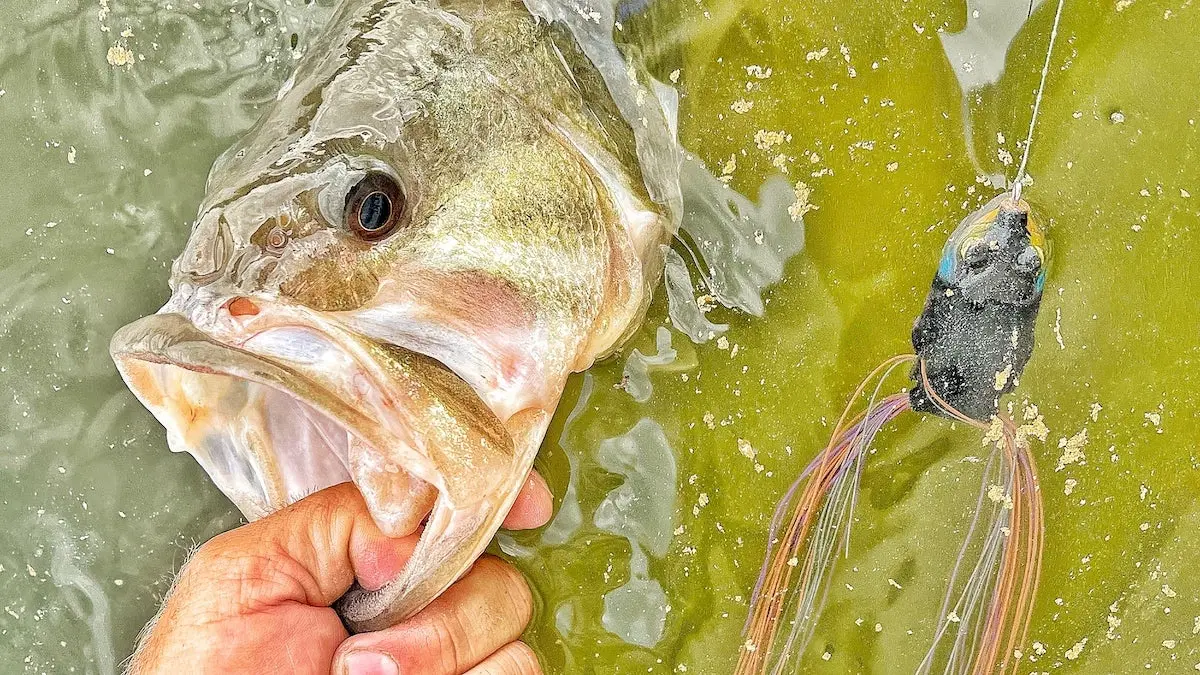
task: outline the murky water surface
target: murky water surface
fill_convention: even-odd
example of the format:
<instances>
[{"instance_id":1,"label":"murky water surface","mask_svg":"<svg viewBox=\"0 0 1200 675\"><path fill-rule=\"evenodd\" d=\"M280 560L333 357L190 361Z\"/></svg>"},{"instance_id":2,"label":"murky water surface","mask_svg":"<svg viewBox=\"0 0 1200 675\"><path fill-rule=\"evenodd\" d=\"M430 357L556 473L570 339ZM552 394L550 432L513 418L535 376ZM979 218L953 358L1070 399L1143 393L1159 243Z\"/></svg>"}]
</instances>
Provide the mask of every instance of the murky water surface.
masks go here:
<instances>
[{"instance_id":1,"label":"murky water surface","mask_svg":"<svg viewBox=\"0 0 1200 675\"><path fill-rule=\"evenodd\" d=\"M689 0L666 32L653 35L664 74L679 69L684 144L746 194L780 171L810 191L806 251L792 260L759 320L717 308L707 318L730 326L724 337L698 346L670 326L662 298L625 354L573 379L538 463L563 501L550 527L500 540L537 589L540 611L526 637L553 672L723 672L732 665L773 502L820 446L857 381L886 356L908 350L908 330L921 309L943 240L960 218L995 194L988 177L1015 174L1054 6L1020 1L883 0L866 4L783 0ZM30 672L113 672L191 547L240 520L191 459L166 452L164 432L124 388L107 356L108 337L124 322L155 310L165 298L168 266L186 238L211 160L254 120L329 14L329 2L52 2L5 0L0 7L0 357L0 664ZM1029 198L1052 223L1053 261L1033 358L1013 399L1038 404L1052 432L1037 448L1047 516L1046 557L1026 671L1184 673L1200 663L1200 582L1191 567L1200 550L1200 449L1200 267L1200 131L1200 9L1190 0L1068 1L1030 163ZM928 645L944 585L979 485L978 435L914 417L884 435L867 469L849 558L842 561L806 662L814 672L904 672L918 664ZM1058 468L1062 443L1086 430L1083 460Z\"/></svg>"}]
</instances>

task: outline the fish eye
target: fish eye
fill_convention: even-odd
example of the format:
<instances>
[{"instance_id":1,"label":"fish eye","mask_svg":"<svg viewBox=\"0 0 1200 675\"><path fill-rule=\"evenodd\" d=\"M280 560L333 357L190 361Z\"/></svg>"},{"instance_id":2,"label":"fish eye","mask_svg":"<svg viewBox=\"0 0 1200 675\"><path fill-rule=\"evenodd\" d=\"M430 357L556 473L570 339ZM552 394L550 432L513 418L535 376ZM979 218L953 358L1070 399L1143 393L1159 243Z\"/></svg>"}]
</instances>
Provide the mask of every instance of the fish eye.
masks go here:
<instances>
[{"instance_id":1,"label":"fish eye","mask_svg":"<svg viewBox=\"0 0 1200 675\"><path fill-rule=\"evenodd\" d=\"M376 241L385 237L393 231L404 215L404 196L400 187L392 177L382 173L373 172L368 174L346 194L344 221L349 228L362 239L369 241Z\"/></svg>"}]
</instances>

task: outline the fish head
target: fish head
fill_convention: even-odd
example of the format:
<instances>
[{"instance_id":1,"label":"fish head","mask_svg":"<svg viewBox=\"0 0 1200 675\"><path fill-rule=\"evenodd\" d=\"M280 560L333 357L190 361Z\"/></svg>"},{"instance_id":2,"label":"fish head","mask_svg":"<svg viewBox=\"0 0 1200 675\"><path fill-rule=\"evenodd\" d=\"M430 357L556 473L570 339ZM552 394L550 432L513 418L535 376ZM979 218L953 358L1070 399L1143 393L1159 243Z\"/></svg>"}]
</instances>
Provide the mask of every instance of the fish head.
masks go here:
<instances>
[{"instance_id":1,"label":"fish head","mask_svg":"<svg viewBox=\"0 0 1200 675\"><path fill-rule=\"evenodd\" d=\"M667 216L638 189L636 170L626 171L580 123L579 96L535 97L533 91L575 91L554 50L539 47L539 25L522 12L484 10L469 27L462 15L411 2L348 3L331 25L332 46L302 63L274 106L250 133L215 163L192 235L170 271L171 298L158 312L122 328L112 339L111 354L132 392L166 426L170 448L194 454L221 490L250 518L262 516L334 483L353 480L386 535L410 534L426 521L420 544L402 576L379 591L360 591L341 607L352 629L378 629L416 612L457 578L486 545L523 483L567 378L618 342L649 302L645 254L667 235ZM504 68L536 72L536 88L495 75Z\"/></svg>"},{"instance_id":2,"label":"fish head","mask_svg":"<svg viewBox=\"0 0 1200 675\"><path fill-rule=\"evenodd\" d=\"M1004 193L962 221L946 242L937 274L942 282L976 304L1006 304L1027 306L1037 302L1044 288L1047 270L1048 250L1043 228L1027 202L1022 199L1014 200L1010 193Z\"/></svg>"}]
</instances>

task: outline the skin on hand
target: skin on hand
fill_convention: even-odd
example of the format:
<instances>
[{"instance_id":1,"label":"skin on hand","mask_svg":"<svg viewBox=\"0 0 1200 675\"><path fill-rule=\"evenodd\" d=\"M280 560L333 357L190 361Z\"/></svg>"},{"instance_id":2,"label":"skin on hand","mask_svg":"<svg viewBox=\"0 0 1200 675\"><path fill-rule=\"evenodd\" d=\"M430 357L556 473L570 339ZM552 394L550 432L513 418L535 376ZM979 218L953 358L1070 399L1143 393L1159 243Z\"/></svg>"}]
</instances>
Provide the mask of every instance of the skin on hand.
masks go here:
<instances>
[{"instance_id":1,"label":"skin on hand","mask_svg":"<svg viewBox=\"0 0 1200 675\"><path fill-rule=\"evenodd\" d=\"M518 639L532 615L532 597L521 574L498 558L485 555L440 597L408 621L382 631L349 636L331 606L357 579L364 587L377 588L401 571L418 538L387 539L374 523L357 489L347 482L318 492L270 516L214 537L198 549L179 574L156 621L152 621L130 663L129 673L185 672L324 673L363 675L429 674L522 675L541 673L535 654ZM549 520L552 499L544 481L534 472L527 481L503 525L511 530L538 527Z\"/></svg>"}]
</instances>

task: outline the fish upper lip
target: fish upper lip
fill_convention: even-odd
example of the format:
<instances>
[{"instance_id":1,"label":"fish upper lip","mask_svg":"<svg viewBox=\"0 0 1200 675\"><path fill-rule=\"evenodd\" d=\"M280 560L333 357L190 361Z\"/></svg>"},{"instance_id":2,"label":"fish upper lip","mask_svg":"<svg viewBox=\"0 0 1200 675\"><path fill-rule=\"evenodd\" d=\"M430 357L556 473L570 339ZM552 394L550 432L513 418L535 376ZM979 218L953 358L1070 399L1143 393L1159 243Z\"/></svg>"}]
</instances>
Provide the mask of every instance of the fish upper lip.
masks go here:
<instances>
[{"instance_id":1,"label":"fish upper lip","mask_svg":"<svg viewBox=\"0 0 1200 675\"><path fill-rule=\"evenodd\" d=\"M472 504L482 498L477 480L438 468L452 465L434 447L426 448L434 456L427 456L411 449L403 439L339 393L291 364L247 349L242 346L252 338L273 329L291 327L316 330L374 375L372 385L385 392L387 387L361 356L348 349L345 328L288 311L280 317L263 317L249 325L236 344L214 337L180 313L157 313L144 317L124 326L115 333L110 344L110 354L128 381L123 360L133 360L174 366L202 373L228 375L279 389L316 408L371 445L402 454L397 459L411 474L432 485L454 505ZM139 395L136 387L130 386Z\"/></svg>"}]
</instances>

